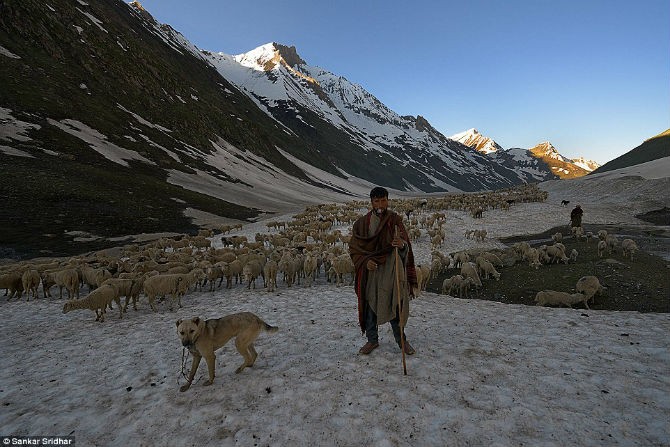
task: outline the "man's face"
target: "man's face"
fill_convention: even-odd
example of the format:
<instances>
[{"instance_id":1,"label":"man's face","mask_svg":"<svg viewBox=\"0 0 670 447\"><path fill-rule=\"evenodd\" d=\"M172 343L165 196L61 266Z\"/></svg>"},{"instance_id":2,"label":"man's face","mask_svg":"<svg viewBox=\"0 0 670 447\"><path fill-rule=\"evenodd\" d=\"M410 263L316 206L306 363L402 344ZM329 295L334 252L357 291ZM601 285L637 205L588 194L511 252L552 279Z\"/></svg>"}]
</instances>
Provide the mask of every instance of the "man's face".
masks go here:
<instances>
[{"instance_id":1,"label":"man's face","mask_svg":"<svg viewBox=\"0 0 670 447\"><path fill-rule=\"evenodd\" d=\"M382 214L387 210L388 206L388 197L376 197L371 199L372 208L378 216Z\"/></svg>"}]
</instances>

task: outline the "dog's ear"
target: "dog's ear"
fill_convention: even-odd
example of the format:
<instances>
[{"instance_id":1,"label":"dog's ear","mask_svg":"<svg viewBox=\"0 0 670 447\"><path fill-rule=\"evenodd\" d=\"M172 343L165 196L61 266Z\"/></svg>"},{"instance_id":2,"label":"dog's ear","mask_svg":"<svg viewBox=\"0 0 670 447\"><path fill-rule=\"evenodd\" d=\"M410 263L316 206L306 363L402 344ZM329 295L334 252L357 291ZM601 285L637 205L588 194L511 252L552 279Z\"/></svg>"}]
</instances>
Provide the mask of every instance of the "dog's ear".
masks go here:
<instances>
[{"instance_id":1,"label":"dog's ear","mask_svg":"<svg viewBox=\"0 0 670 447\"><path fill-rule=\"evenodd\" d=\"M197 326L201 325L200 324L200 317L196 317L192 319L192 322Z\"/></svg>"},{"instance_id":2,"label":"dog's ear","mask_svg":"<svg viewBox=\"0 0 670 447\"><path fill-rule=\"evenodd\" d=\"M179 327L179 326L182 322L181 318L180 320L177 320L176 322L176 326Z\"/></svg>"}]
</instances>

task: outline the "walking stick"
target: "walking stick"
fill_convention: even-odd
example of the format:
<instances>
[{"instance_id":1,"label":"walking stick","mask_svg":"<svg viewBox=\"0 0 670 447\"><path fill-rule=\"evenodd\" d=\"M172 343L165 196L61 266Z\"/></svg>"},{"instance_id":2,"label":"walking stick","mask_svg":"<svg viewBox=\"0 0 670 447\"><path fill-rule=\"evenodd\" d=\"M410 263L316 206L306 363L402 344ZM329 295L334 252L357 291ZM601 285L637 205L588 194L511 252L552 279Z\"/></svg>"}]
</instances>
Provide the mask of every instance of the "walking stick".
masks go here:
<instances>
[{"instance_id":1,"label":"walking stick","mask_svg":"<svg viewBox=\"0 0 670 447\"><path fill-rule=\"evenodd\" d=\"M399 260L400 260L398 247L395 247L395 263L396 289L398 293L398 314L400 331L401 341L402 362L404 375L407 375L405 352L404 328L402 318L401 294L400 283L400 265ZM398 237L398 228L396 224L394 234L394 239Z\"/></svg>"}]
</instances>

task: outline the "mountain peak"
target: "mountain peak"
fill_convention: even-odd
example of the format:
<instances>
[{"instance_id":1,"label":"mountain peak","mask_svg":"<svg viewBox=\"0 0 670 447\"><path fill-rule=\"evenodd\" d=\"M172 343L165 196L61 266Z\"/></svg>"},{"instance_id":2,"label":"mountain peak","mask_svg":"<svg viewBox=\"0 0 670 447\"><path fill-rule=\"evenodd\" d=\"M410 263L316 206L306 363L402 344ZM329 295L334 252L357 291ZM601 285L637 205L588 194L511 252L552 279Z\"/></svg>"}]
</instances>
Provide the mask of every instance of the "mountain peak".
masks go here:
<instances>
[{"instance_id":1,"label":"mountain peak","mask_svg":"<svg viewBox=\"0 0 670 447\"><path fill-rule=\"evenodd\" d=\"M272 71L278 66L284 66L291 69L298 65L306 65L306 63L298 54L295 46L286 46L275 42L271 42L258 47L246 53L234 56L236 61L245 66L261 71Z\"/></svg>"},{"instance_id":2,"label":"mountain peak","mask_svg":"<svg viewBox=\"0 0 670 447\"><path fill-rule=\"evenodd\" d=\"M448 137L452 140L455 140L480 152L487 154L501 150L503 149L497 142L483 135L475 128L471 128L463 132Z\"/></svg>"}]
</instances>

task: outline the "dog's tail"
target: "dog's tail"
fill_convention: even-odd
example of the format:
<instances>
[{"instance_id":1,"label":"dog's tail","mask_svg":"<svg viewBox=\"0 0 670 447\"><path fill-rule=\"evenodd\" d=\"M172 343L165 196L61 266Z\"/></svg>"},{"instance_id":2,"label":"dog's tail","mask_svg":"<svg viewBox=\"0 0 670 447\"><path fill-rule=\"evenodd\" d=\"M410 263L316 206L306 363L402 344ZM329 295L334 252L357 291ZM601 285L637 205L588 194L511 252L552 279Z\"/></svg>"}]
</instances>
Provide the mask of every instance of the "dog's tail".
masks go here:
<instances>
[{"instance_id":1,"label":"dog's tail","mask_svg":"<svg viewBox=\"0 0 670 447\"><path fill-rule=\"evenodd\" d=\"M273 333L278 331L279 329L278 327L269 325L268 323L263 322L264 326L264 330L267 332Z\"/></svg>"}]
</instances>

